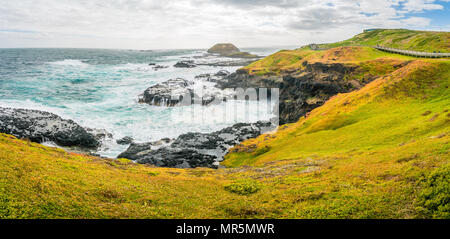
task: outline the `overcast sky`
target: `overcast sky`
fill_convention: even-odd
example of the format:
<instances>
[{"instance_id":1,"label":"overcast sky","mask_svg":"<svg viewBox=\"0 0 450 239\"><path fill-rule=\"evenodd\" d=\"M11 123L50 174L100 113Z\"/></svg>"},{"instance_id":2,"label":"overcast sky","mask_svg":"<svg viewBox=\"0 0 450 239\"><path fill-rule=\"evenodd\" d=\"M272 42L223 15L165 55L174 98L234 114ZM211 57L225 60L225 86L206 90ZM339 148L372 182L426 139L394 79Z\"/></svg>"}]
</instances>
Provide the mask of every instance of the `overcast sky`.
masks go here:
<instances>
[{"instance_id":1,"label":"overcast sky","mask_svg":"<svg viewBox=\"0 0 450 239\"><path fill-rule=\"evenodd\" d=\"M450 31L450 0L439 1L431 0L330 0L326 1L312 0L134 0L0 0L0 47L66 47L91 48L159 49L206 48L218 42L231 42L240 47L289 46L298 46L311 43L333 42L349 38L367 28L402 28Z\"/></svg>"}]
</instances>

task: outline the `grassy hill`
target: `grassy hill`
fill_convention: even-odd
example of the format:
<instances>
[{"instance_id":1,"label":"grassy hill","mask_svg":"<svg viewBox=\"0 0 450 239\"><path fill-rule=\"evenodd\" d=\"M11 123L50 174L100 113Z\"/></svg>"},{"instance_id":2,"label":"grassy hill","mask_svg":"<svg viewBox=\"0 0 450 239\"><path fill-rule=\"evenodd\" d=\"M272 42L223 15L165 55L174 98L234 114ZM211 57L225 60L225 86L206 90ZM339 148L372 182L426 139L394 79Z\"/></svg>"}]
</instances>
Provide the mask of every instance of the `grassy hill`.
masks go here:
<instances>
[{"instance_id":1,"label":"grassy hill","mask_svg":"<svg viewBox=\"0 0 450 239\"><path fill-rule=\"evenodd\" d=\"M303 169L299 169L299 174L290 177L294 182L290 185L290 189L297 188L299 195L311 194L320 199L306 200L293 205L296 216L305 217L320 215L324 217L346 217L350 214L356 213L360 217L388 214L392 217L411 217L422 211L431 217L449 217L450 173L449 169L450 151L449 139L450 129L450 92L449 88L450 70L449 62L428 63L421 61L415 61L391 74L376 80L359 91L335 96L323 106L314 110L305 118L294 124L284 126L273 136L262 136L234 148L234 153L228 155L225 164L234 167L247 165L256 167L279 162L301 163L307 161ZM424 189L421 182L438 178L434 186L440 189ZM439 176L426 176L433 171L439 172ZM384 207L382 201L391 206ZM300 172L314 172L305 175Z\"/></svg>"},{"instance_id":2,"label":"grassy hill","mask_svg":"<svg viewBox=\"0 0 450 239\"><path fill-rule=\"evenodd\" d=\"M378 44L382 46L410 50L430 52L436 51L446 52L450 52L450 32L439 32L417 31L399 29L397 30L377 30L360 34L350 39L340 42L328 44L320 44L319 47L326 50L313 51L307 46L293 50L283 50L257 61L242 69L252 74L262 75L267 74L279 74L285 72L291 72L295 70L302 69L303 62L307 61L310 62L337 62L358 63L382 58L391 59L411 60L415 58L383 52L370 47Z\"/></svg>"},{"instance_id":3,"label":"grassy hill","mask_svg":"<svg viewBox=\"0 0 450 239\"><path fill-rule=\"evenodd\" d=\"M416 31L404 29L379 29L381 30L376 30L359 34L347 40L329 44L320 44L319 48L332 48L342 46L352 46L356 45L365 46L373 46L377 45L407 50L430 52L437 51L446 52L450 52L450 32L440 32L420 31Z\"/></svg>"},{"instance_id":4,"label":"grassy hill","mask_svg":"<svg viewBox=\"0 0 450 239\"><path fill-rule=\"evenodd\" d=\"M356 45L365 46L372 46L377 45L401 49L428 52L440 51L443 52L450 52L450 32L417 31L404 29L380 29L377 30L366 32L359 34L350 39L336 43L326 44L320 44L319 48L332 48L342 46L352 46Z\"/></svg>"},{"instance_id":5,"label":"grassy hill","mask_svg":"<svg viewBox=\"0 0 450 239\"><path fill-rule=\"evenodd\" d=\"M279 52L250 67L259 67L277 75L281 70L302 67L302 61L335 62L358 64L366 67L364 73L378 75L376 79L360 90L337 95L295 123L281 126L277 132L246 141L232 149L223 163L228 168L215 170L205 168L189 169L169 169L136 164L124 159L106 159L71 153L23 140L0 133L0 218L450 218L450 59L417 59L384 53L365 47L339 47L325 51L313 51L305 49Z\"/></svg>"},{"instance_id":6,"label":"grassy hill","mask_svg":"<svg viewBox=\"0 0 450 239\"><path fill-rule=\"evenodd\" d=\"M364 63L380 63L378 64L370 64L376 67L382 64L386 61L406 61L413 60L416 58L400 55L391 54L377 50L370 47L350 46L346 47L338 47L321 51L314 51L309 49L303 48L295 50L286 50L278 52L251 64L241 69L246 71L251 75L268 75L291 74L303 70L305 66L305 61L312 64L316 62L325 63L334 63L355 64L360 65Z\"/></svg>"}]
</instances>

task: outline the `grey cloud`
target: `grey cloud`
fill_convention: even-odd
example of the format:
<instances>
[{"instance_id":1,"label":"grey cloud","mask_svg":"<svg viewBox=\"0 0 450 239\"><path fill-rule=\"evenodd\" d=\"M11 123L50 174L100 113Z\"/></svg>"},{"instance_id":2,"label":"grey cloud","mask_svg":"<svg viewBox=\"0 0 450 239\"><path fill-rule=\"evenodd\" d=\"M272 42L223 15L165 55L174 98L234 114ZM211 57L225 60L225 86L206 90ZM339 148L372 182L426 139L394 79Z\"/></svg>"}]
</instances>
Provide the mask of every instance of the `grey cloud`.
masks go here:
<instances>
[{"instance_id":1,"label":"grey cloud","mask_svg":"<svg viewBox=\"0 0 450 239\"><path fill-rule=\"evenodd\" d=\"M49 45L54 44L76 46L81 42L85 45L102 43L107 47L141 47L176 48L205 47L218 41L229 41L246 46L284 44L302 44L298 41L309 41L308 35L324 33L320 35L324 40L342 38L359 31L367 26L423 27L423 23L416 19L405 20L405 10L398 10L399 3L405 0L330 0L326 2L318 0L172 0L165 1L153 0L24 0L18 1L0 0L0 29L24 29L44 33L39 40L29 44ZM430 8L430 3L439 4L432 0L408 0L411 12L424 7ZM22 38L24 34L4 33L0 37L0 47L7 40L12 44ZM51 39L44 34L51 33ZM93 36L88 39L87 35Z\"/></svg>"},{"instance_id":2,"label":"grey cloud","mask_svg":"<svg viewBox=\"0 0 450 239\"><path fill-rule=\"evenodd\" d=\"M211 0L211 2L223 5L228 6L243 8L252 8L265 7L269 6L272 7L287 8L291 8L300 6L301 4L306 2L307 1L291 0Z\"/></svg>"}]
</instances>

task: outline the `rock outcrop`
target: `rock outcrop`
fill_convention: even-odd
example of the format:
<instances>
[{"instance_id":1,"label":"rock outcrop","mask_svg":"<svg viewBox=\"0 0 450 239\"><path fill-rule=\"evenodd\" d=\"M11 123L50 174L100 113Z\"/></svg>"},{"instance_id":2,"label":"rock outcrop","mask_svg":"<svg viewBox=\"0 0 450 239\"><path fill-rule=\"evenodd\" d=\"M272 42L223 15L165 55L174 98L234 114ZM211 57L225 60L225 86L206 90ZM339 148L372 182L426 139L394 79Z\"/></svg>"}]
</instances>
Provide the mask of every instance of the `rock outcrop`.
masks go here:
<instances>
[{"instance_id":1,"label":"rock outcrop","mask_svg":"<svg viewBox=\"0 0 450 239\"><path fill-rule=\"evenodd\" d=\"M133 138L129 136L126 136L122 138L117 140L116 141L117 144L124 145L131 144L134 140Z\"/></svg>"},{"instance_id":2,"label":"rock outcrop","mask_svg":"<svg viewBox=\"0 0 450 239\"><path fill-rule=\"evenodd\" d=\"M157 106L163 106L172 107L178 105L183 105L198 104L207 105L213 103L217 98L221 103L224 98L230 98L230 92L219 89L211 84L207 85L203 85L202 89L194 90L195 81L190 81L180 78L168 80L150 87L141 95L139 97L139 102ZM216 82L223 79L226 76L227 72L221 70L218 75L204 74L195 77L196 80L201 80L207 82Z\"/></svg>"},{"instance_id":3,"label":"rock outcrop","mask_svg":"<svg viewBox=\"0 0 450 239\"><path fill-rule=\"evenodd\" d=\"M174 106L179 103L184 97L192 95L192 90L189 86L193 84L193 82L189 81L179 78L175 79L171 79L161 83L155 85L150 87L146 90L144 92L140 97L139 102L142 103L146 103L151 105L162 106Z\"/></svg>"},{"instance_id":4,"label":"rock outcrop","mask_svg":"<svg viewBox=\"0 0 450 239\"><path fill-rule=\"evenodd\" d=\"M220 44L216 44L212 47L207 50L208 53L217 54L221 56L236 58L258 58L258 56L251 54L247 52L241 52L237 47L230 43L218 43Z\"/></svg>"},{"instance_id":5,"label":"rock outcrop","mask_svg":"<svg viewBox=\"0 0 450 239\"><path fill-rule=\"evenodd\" d=\"M372 81L375 77L364 79L361 81L348 81L346 75L356 72L359 68L357 64L329 63L325 63L317 62L313 63L303 62L304 69L294 72L286 72L280 75L251 75L243 70L239 70L231 74L221 81L216 82L219 88L234 88L238 87L247 88L279 88L280 101L279 108L280 124L297 122L299 118L315 108L322 105L331 97L339 93L346 93L362 87L366 84Z\"/></svg>"},{"instance_id":6,"label":"rock outcrop","mask_svg":"<svg viewBox=\"0 0 450 239\"><path fill-rule=\"evenodd\" d=\"M196 81L197 80L201 80L209 82L217 82L225 80L225 78L231 74L231 73L225 70L221 70L214 74L207 73L195 76Z\"/></svg>"},{"instance_id":7,"label":"rock outcrop","mask_svg":"<svg viewBox=\"0 0 450 239\"><path fill-rule=\"evenodd\" d=\"M249 59L243 59L235 58L225 61L207 62L197 61L194 63L198 66L204 65L209 66L219 67L236 66L246 66L256 61L257 60L261 59L261 57L253 57Z\"/></svg>"},{"instance_id":8,"label":"rock outcrop","mask_svg":"<svg viewBox=\"0 0 450 239\"><path fill-rule=\"evenodd\" d=\"M34 142L40 143L48 141L51 141L61 146L75 146L85 148L97 148L100 144L99 140L103 137L107 137L108 134L95 129L85 129L73 121L64 119L54 114L47 112L36 110L6 108L0 107L0 132L10 134L20 138L26 138Z\"/></svg>"},{"instance_id":9,"label":"rock outcrop","mask_svg":"<svg viewBox=\"0 0 450 239\"><path fill-rule=\"evenodd\" d=\"M192 61L181 61L177 62L174 66L174 67L181 68L191 68L196 67L196 64Z\"/></svg>"},{"instance_id":10,"label":"rock outcrop","mask_svg":"<svg viewBox=\"0 0 450 239\"><path fill-rule=\"evenodd\" d=\"M240 123L213 133L189 133L181 135L172 142L167 139L155 142L138 144L132 143L127 150L118 156L120 158L127 158L133 160L138 163L147 164L152 164L156 166L163 167L189 168L202 167L209 167L216 168L223 159L223 156L227 153L229 148L247 139L254 138L275 128L270 122L258 122L256 123Z\"/></svg>"},{"instance_id":11,"label":"rock outcrop","mask_svg":"<svg viewBox=\"0 0 450 239\"><path fill-rule=\"evenodd\" d=\"M208 53L212 53L222 55L224 56L240 52L239 48L230 43L220 43L216 44L207 50Z\"/></svg>"}]
</instances>

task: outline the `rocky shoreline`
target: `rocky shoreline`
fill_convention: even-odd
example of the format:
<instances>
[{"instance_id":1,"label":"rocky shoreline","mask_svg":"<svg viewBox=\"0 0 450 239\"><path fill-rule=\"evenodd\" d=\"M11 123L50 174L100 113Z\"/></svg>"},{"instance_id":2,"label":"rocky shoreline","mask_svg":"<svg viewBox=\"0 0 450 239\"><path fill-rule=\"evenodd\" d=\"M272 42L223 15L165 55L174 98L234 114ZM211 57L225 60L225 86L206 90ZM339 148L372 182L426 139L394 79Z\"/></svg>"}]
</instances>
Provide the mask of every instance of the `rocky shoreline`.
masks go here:
<instances>
[{"instance_id":1,"label":"rocky shoreline","mask_svg":"<svg viewBox=\"0 0 450 239\"><path fill-rule=\"evenodd\" d=\"M223 80L217 82L217 87L222 89L239 87L246 88L278 88L280 97L279 112L280 125L288 123L293 123L298 121L300 117L304 116L312 110L322 105L333 96L340 93L345 93L359 89L378 77L375 75L367 74L362 79L356 80L349 80L348 76L354 74L359 74L364 73L364 69L355 64L349 63L341 63L303 62L303 69L290 72L282 72L278 75L262 75L250 74L245 69L240 69L229 75ZM394 65L395 69L403 65Z\"/></svg>"},{"instance_id":2,"label":"rocky shoreline","mask_svg":"<svg viewBox=\"0 0 450 239\"><path fill-rule=\"evenodd\" d=\"M161 167L189 168L202 167L206 167L217 168L225 155L232 146L236 145L245 140L256 137L275 129L275 126L268 122L258 122L256 123L239 123L218 131L210 133L192 133L182 134L174 140L164 139L155 142L143 143L132 143L127 150L119 155L118 158L125 158L133 160L138 163L150 164Z\"/></svg>"},{"instance_id":3,"label":"rocky shoreline","mask_svg":"<svg viewBox=\"0 0 450 239\"><path fill-rule=\"evenodd\" d=\"M281 124L294 122L338 93L344 93L360 88L372 80L370 77L361 81L348 81L345 76L350 73L359 71L357 65L337 63L312 63L304 62L302 69L294 72L283 72L278 75L258 75L250 74L242 69L232 73L222 70L215 73L209 73L201 74L190 80L179 78L171 79L149 87L139 96L139 102L156 106L173 107L191 103L205 105L213 103L217 99L233 99L225 89L245 88L279 88L280 92L279 117ZM118 157L128 158L138 163L151 164L162 167L176 167L180 168L201 167L208 167L217 168L229 148L247 139L255 137L276 127L267 122L259 122L251 124L240 123L212 133L191 133L183 134L175 139L163 139L155 142L139 143L134 143L132 138L126 137L117 141L118 144L129 145L128 149L121 153ZM71 120L66 120L54 114L42 111L6 108L0 108L0 132L11 134L21 138L27 138L34 142L42 143L50 140L60 146L77 147L89 150L96 150L105 138L113 138L107 131L84 128ZM177 66L189 68L197 66L194 61L180 61ZM203 90L202 94L196 92L198 85Z\"/></svg>"},{"instance_id":4,"label":"rocky shoreline","mask_svg":"<svg viewBox=\"0 0 450 239\"><path fill-rule=\"evenodd\" d=\"M164 106L169 107L196 104L208 105L216 101L221 102L225 99L230 99L234 97L233 92L218 88L216 84L217 83L224 80L230 73L224 70L221 70L214 74L205 73L197 76L192 80L186 80L182 78L171 79L149 87L142 94L138 96L138 102L156 106Z\"/></svg>"},{"instance_id":5,"label":"rocky shoreline","mask_svg":"<svg viewBox=\"0 0 450 239\"><path fill-rule=\"evenodd\" d=\"M233 73L222 70L215 73L207 73L198 75L192 81L180 78L171 79L149 87L139 97L139 102L156 106L172 107L187 104L196 104L207 105L218 99L232 99L225 89L245 88L279 88L280 92L279 117L281 124L294 122L311 110L321 105L327 100L334 95L351 91L360 88L372 80L371 78L360 81L348 81L344 76L358 70L358 66L350 64L332 63L312 63L304 62L302 70L291 72L284 72L279 75L254 75L240 69ZM138 163L151 164L162 167L175 167L179 168L202 167L218 168L229 148L247 139L256 137L276 127L267 122L258 122L251 124L240 123L212 133L191 133L183 134L175 139L163 139L154 142L140 143L134 143L132 137L127 137L117 140L118 144L129 145L128 149L121 153L118 157L128 158ZM51 141L60 146L77 147L87 151L97 149L105 138L113 138L110 134L103 130L84 128L71 120L66 120L52 113L34 110L0 108L0 132L11 134L21 138L26 138L39 143ZM182 61L177 63L178 67L192 68L197 65L192 61ZM194 89L199 83L204 93L199 94Z\"/></svg>"},{"instance_id":6,"label":"rocky shoreline","mask_svg":"<svg viewBox=\"0 0 450 239\"><path fill-rule=\"evenodd\" d=\"M101 139L108 136L107 131L85 128L84 128L72 120L67 120L48 112L36 110L8 108L0 107L0 132L13 135L19 138L28 139L33 142L42 143L50 141L55 143L60 146L73 147L78 147L86 149L95 149L99 147Z\"/></svg>"},{"instance_id":7,"label":"rocky shoreline","mask_svg":"<svg viewBox=\"0 0 450 239\"><path fill-rule=\"evenodd\" d=\"M141 164L151 164L162 167L175 167L179 168L202 167L217 168L229 148L247 139L252 138L275 128L268 122L259 122L255 123L240 123L212 133L198 133L194 132L183 134L174 139L165 138L154 142L140 143L134 143L130 136L115 140L118 145L129 145L128 149L120 154L117 158L127 158ZM10 108L0 107L0 132L10 134L23 139L29 139L30 141L63 148L70 151L100 156L96 153L105 141L112 141L113 135L102 129L93 129L82 126L70 119L64 119L53 113L37 110ZM187 103L207 105L218 99L231 98L229 93L218 87L218 83L225 80L231 73L225 70L219 70L218 72L201 74L190 80L179 78L171 79L149 87L139 97L139 102L157 106L173 106L180 105L183 96L190 96L191 101ZM191 68L202 65L215 66L245 66L257 59L236 58L232 60L204 63L200 61L184 60L179 62L173 67ZM155 70L169 67L159 65L155 63L148 63ZM200 86L201 94L193 89ZM173 95L181 97L176 99Z\"/></svg>"},{"instance_id":8,"label":"rocky shoreline","mask_svg":"<svg viewBox=\"0 0 450 239\"><path fill-rule=\"evenodd\" d=\"M347 81L344 76L349 73L357 70L357 65L334 63L329 64L304 62L304 70L276 75L253 75L240 69L233 73L222 70L215 73L209 73L198 75L192 80L186 80L181 78L171 79L149 87L139 97L139 102L151 105L171 107L182 105L182 100L191 99L187 104L195 103L205 105L212 103L216 99L231 98L224 90L228 88L280 88L280 101L279 108L280 124L294 122L311 110L321 105L332 96L359 88L370 81L370 78L363 82ZM134 143L131 137L117 140L118 144L129 145L127 150L121 153L118 157L128 158L138 163L151 164L162 167L177 167L181 168L198 167L208 167L217 168L229 148L247 139L255 137L268 131L263 129L275 129L269 122L260 122L251 124L236 124L230 127L211 133L189 133L181 135L175 139L163 139L155 142L139 143ZM42 143L48 141L52 141L60 146L77 147L89 150L96 149L106 137L113 138L106 132L82 127L71 120L66 120L56 115L47 112L32 110L0 108L0 132L11 134L21 138L27 138L34 142ZM195 85L200 83L206 93L200 95L194 91ZM183 63L194 64L191 60Z\"/></svg>"},{"instance_id":9,"label":"rocky shoreline","mask_svg":"<svg viewBox=\"0 0 450 239\"><path fill-rule=\"evenodd\" d=\"M126 158L142 164L150 164L161 167L189 168L202 167L218 168L229 148L245 140L256 137L261 134L274 130L275 126L269 122L257 122L255 123L239 123L221 130L210 133L198 133L192 132L180 135L175 139L165 138L157 141L145 143L133 143L132 137L125 137L117 141L130 145L127 149L116 158ZM72 151L96 154L91 152L101 146L102 140L111 139L112 135L105 130L85 128L71 120L67 120L48 112L35 110L8 108L0 107L0 132L10 134L23 139L28 139L33 142L42 143L54 142L58 146Z\"/></svg>"}]
</instances>

